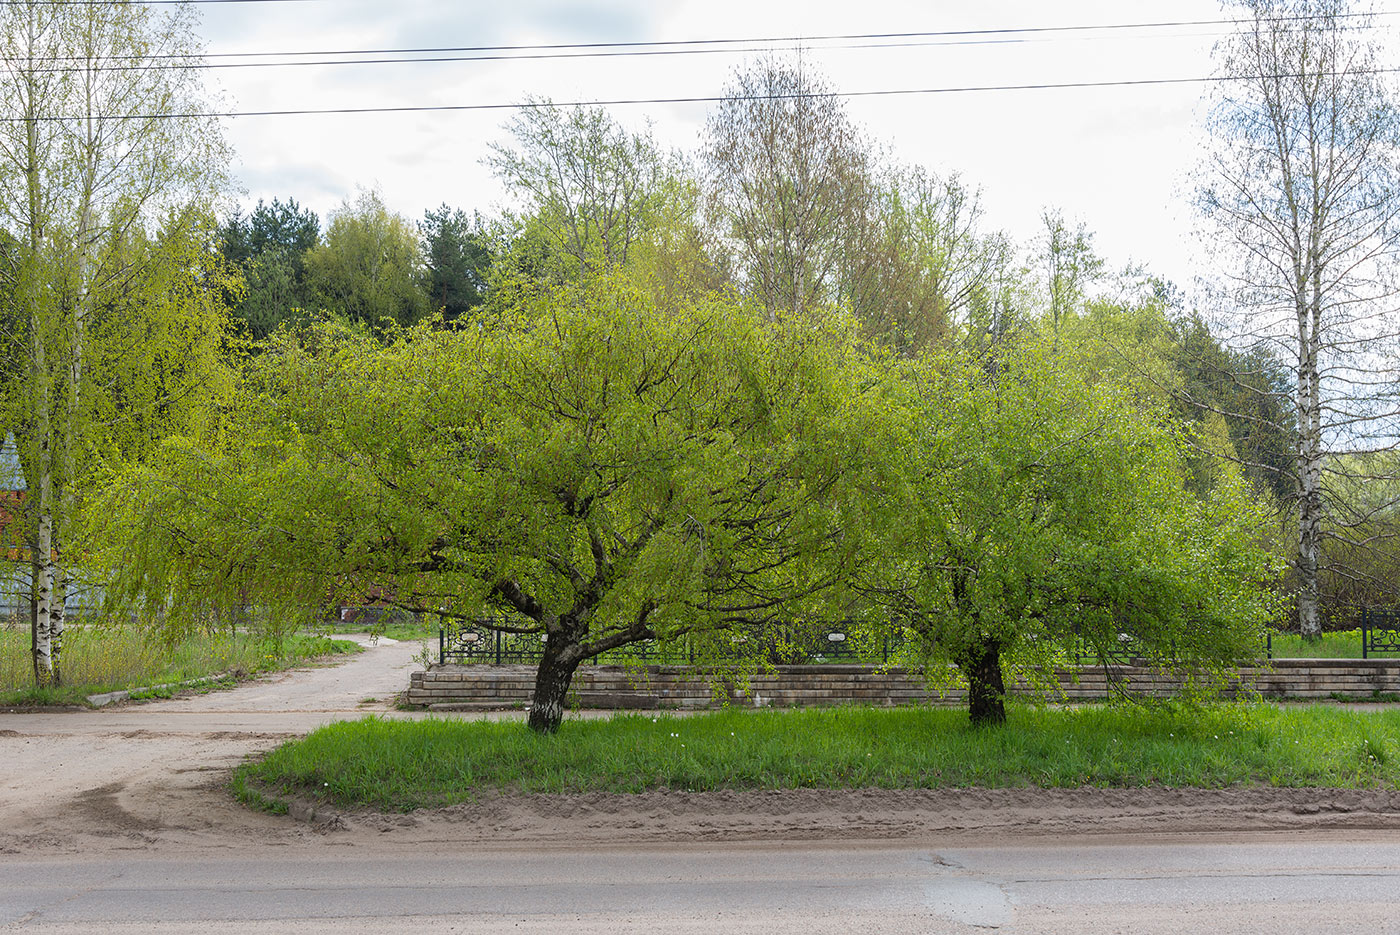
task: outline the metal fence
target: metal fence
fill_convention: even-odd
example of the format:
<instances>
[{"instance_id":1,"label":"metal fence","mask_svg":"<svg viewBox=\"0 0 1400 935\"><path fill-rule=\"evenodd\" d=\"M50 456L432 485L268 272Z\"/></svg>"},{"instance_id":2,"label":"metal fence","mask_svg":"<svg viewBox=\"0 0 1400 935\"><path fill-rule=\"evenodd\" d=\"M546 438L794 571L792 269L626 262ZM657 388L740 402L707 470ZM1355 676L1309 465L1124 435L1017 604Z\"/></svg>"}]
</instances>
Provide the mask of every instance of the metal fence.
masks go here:
<instances>
[{"instance_id":1,"label":"metal fence","mask_svg":"<svg viewBox=\"0 0 1400 935\"><path fill-rule=\"evenodd\" d=\"M603 653L589 661L597 665L655 664L660 665L692 665L700 661L709 662L757 654L773 664L886 664L899 656L904 640L887 634L875 642L857 637L849 624L807 622L729 634L729 647L725 645L724 634L708 634L703 640L690 636L671 641L646 640ZM536 664L542 657L546 636L535 633L512 633L498 629L525 623L487 617L450 623L439 628L439 664ZM1080 664L1130 665L1145 653L1133 636L1123 633L1115 641L1098 648L1080 637L1077 641L1072 657Z\"/></svg>"},{"instance_id":2,"label":"metal fence","mask_svg":"<svg viewBox=\"0 0 1400 935\"><path fill-rule=\"evenodd\" d=\"M1362 659L1368 658L1371 652L1400 652L1400 609L1363 608L1361 616L1362 648Z\"/></svg>"},{"instance_id":3,"label":"metal fence","mask_svg":"<svg viewBox=\"0 0 1400 935\"><path fill-rule=\"evenodd\" d=\"M777 626L762 631L709 634L703 640L689 635L672 641L646 640L605 652L590 661L594 664L655 664L686 665L754 654L756 643L757 653L775 664L888 663L901 647L898 640L885 636L876 646L856 639L845 626L807 623L801 626ZM439 631L439 662L445 664L534 664L542 657L546 637L542 634L505 632L498 628L512 624L497 617L445 624Z\"/></svg>"}]
</instances>

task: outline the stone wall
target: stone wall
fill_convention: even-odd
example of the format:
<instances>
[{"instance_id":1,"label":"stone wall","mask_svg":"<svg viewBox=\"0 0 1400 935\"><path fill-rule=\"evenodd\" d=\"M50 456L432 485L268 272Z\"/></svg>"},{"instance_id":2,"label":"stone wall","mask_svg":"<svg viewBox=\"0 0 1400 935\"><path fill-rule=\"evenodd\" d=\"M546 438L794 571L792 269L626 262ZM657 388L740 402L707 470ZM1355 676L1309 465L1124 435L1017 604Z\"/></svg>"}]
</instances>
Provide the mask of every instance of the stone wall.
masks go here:
<instances>
[{"instance_id":1,"label":"stone wall","mask_svg":"<svg viewBox=\"0 0 1400 935\"><path fill-rule=\"evenodd\" d=\"M951 690L941 695L929 690L921 678L904 670L852 665L783 666L756 675L743 687L716 688L689 666L580 667L572 682L570 704L577 707L626 709L703 708L722 704L777 707L864 704L881 706L915 704L962 704L966 699L963 690ZM1280 660L1239 670L1238 681L1272 698L1370 697L1375 693L1400 693L1400 660L1299 660ZM412 673L407 699L410 704L446 708L506 708L527 706L533 693L533 666L448 666ZM1070 701L1108 697L1110 678L1118 689L1140 696L1167 697L1179 690L1179 680L1158 670L1134 666L1068 668L1058 673L1061 690Z\"/></svg>"}]
</instances>

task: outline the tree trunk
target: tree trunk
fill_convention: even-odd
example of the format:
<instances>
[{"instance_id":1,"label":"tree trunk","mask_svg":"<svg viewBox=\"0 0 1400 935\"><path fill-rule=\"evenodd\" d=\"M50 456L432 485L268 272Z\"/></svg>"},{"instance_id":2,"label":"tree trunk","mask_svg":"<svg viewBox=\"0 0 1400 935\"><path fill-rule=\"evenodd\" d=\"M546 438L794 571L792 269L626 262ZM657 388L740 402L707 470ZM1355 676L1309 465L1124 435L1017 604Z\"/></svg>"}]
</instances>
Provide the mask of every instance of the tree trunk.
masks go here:
<instances>
[{"instance_id":1,"label":"tree trunk","mask_svg":"<svg viewBox=\"0 0 1400 935\"><path fill-rule=\"evenodd\" d=\"M50 610L49 638L50 642L50 682L55 687L63 685L61 659L64 646L66 619L66 601L68 586L68 577L62 566L56 566L54 574L54 595Z\"/></svg>"},{"instance_id":2,"label":"tree trunk","mask_svg":"<svg viewBox=\"0 0 1400 935\"><path fill-rule=\"evenodd\" d=\"M52 617L54 602L54 567L51 557L52 517L41 512L34 542L32 574L33 588L32 618L31 623L34 677L36 684L41 687L53 684L52 627Z\"/></svg>"},{"instance_id":3,"label":"tree trunk","mask_svg":"<svg viewBox=\"0 0 1400 935\"><path fill-rule=\"evenodd\" d=\"M559 729L563 715L566 697L575 671L583 657L579 646L564 639L562 634L555 633L547 640L537 672L534 694L527 721L529 729L542 733L554 733Z\"/></svg>"},{"instance_id":4,"label":"tree trunk","mask_svg":"<svg viewBox=\"0 0 1400 935\"><path fill-rule=\"evenodd\" d=\"M1298 576L1297 619L1301 637L1313 643L1321 639L1321 623L1319 611L1319 573L1324 505L1322 486L1322 466L1323 462L1319 354L1321 320L1317 308L1304 306L1298 311L1299 361L1297 374L1298 476L1298 537L1295 570Z\"/></svg>"},{"instance_id":5,"label":"tree trunk","mask_svg":"<svg viewBox=\"0 0 1400 935\"><path fill-rule=\"evenodd\" d=\"M1003 725L1006 721L1005 704L1005 688L1000 657L1000 641L994 638L982 637L975 642L957 662L969 684L969 704L970 720L974 726Z\"/></svg>"}]
</instances>

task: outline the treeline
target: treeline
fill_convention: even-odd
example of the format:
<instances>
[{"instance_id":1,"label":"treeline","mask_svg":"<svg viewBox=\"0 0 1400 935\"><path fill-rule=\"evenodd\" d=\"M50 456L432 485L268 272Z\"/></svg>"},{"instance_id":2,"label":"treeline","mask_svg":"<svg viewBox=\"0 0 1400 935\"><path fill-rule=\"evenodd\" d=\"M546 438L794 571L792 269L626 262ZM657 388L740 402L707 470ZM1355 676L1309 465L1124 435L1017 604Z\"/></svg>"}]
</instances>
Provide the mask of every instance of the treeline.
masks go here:
<instances>
[{"instance_id":1,"label":"treeline","mask_svg":"<svg viewBox=\"0 0 1400 935\"><path fill-rule=\"evenodd\" d=\"M536 101L508 125L511 141L495 148L489 162L510 192L514 210L495 218L444 204L416 222L388 210L379 191L363 191L331 213L323 232L318 217L289 197L232 216L219 227L220 252L244 276L245 288L228 296L232 313L256 339L327 313L372 326L408 326L433 317L449 325L471 314L498 314L534 285L557 285L621 268L668 309L713 291L733 290L758 302L774 317L824 305L845 308L860 322L864 337L900 356L958 344L978 353L1011 335L1035 333L1050 341L1098 342L1106 372L1137 380L1195 427L1199 484L1229 460L1266 496L1283 502L1293 495L1291 376L1285 363L1266 352L1226 347L1170 285L1139 266L1115 269L1096 251L1092 232L1053 209L1044 211L1042 234L1026 245L987 225L978 190L959 178L884 160L819 77L783 60L766 60L736 75L728 97L710 116L702 146L694 153L666 153L647 132L629 132L601 108L558 108Z\"/></svg>"}]
</instances>

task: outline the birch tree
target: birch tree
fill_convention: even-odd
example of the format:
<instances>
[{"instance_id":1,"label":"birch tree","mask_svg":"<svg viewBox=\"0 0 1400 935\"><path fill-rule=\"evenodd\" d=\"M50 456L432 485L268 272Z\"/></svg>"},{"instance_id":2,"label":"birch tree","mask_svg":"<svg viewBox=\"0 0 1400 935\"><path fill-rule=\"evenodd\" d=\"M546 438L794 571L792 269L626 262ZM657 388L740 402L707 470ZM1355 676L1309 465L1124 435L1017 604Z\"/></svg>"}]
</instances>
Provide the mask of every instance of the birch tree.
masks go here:
<instances>
[{"instance_id":1,"label":"birch tree","mask_svg":"<svg viewBox=\"0 0 1400 935\"><path fill-rule=\"evenodd\" d=\"M1295 436L1292 513L1296 529L1293 565L1297 623L1304 636L1316 639L1321 629L1319 570L1326 563L1327 476L1341 455L1367 453L1393 446L1400 427L1393 392L1396 330L1394 269L1400 242L1400 121L1369 18L1354 12L1345 0L1244 0L1242 27L1216 48L1219 78L1210 125L1214 139L1198 201L1219 235L1214 252L1227 257L1231 312L1226 323L1232 344L1289 360L1293 373Z\"/></svg>"},{"instance_id":2,"label":"birch tree","mask_svg":"<svg viewBox=\"0 0 1400 935\"><path fill-rule=\"evenodd\" d=\"M512 144L494 144L486 163L531 210L531 217L571 268L560 271L561 277L576 277L595 271L627 266L630 253L650 234L664 199L664 186L672 168L648 131L633 133L618 125L604 107L561 108L542 101L531 101L507 127L513 138Z\"/></svg>"},{"instance_id":3,"label":"birch tree","mask_svg":"<svg viewBox=\"0 0 1400 935\"><path fill-rule=\"evenodd\" d=\"M126 250L132 238L160 220L174 205L206 202L221 184L226 155L222 138L209 120L167 116L205 112L195 64L199 49L191 6L179 5L160 12L139 3L61 3L21 0L0 6L0 225L14 242L15 262L7 267L13 361L7 395L28 483L27 517L31 539L33 662L38 683L59 683L67 581L62 557L90 451L89 397L100 385L91 368L106 355L94 346L94 321L131 300L133 284L146 281L139 266L159 262L159 252Z\"/></svg>"},{"instance_id":4,"label":"birch tree","mask_svg":"<svg viewBox=\"0 0 1400 935\"><path fill-rule=\"evenodd\" d=\"M827 84L800 65L769 58L736 73L724 99L709 116L705 156L716 215L737 254L748 290L773 313L796 313L836 299L843 254L850 235L877 200L864 140Z\"/></svg>"}]
</instances>

